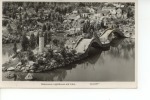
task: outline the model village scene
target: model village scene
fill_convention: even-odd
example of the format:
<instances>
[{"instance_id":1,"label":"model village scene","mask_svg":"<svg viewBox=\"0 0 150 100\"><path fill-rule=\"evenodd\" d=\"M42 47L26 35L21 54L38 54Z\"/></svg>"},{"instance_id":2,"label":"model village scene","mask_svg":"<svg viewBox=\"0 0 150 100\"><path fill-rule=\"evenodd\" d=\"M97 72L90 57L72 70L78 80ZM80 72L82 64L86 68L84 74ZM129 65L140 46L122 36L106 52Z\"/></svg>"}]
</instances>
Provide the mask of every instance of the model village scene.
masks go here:
<instances>
[{"instance_id":1,"label":"model village scene","mask_svg":"<svg viewBox=\"0 0 150 100\"><path fill-rule=\"evenodd\" d=\"M113 2L111 3L103 2L40 2L3 2L2 9L2 60L2 75L3 81L30 81L34 80L41 81L91 81L109 81L114 80L119 81L134 81L134 65L135 53L134 49L135 43L135 7L134 3L123 3ZM120 67L125 66L122 68Z\"/></svg>"}]
</instances>

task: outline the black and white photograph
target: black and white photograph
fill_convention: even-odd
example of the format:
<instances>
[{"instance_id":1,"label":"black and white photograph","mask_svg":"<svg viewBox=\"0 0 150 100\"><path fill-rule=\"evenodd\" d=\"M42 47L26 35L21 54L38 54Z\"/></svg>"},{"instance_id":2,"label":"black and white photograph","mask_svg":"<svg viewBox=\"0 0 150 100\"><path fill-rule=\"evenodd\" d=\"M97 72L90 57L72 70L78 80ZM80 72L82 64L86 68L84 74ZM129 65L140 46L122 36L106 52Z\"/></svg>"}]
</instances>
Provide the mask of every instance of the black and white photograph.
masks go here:
<instances>
[{"instance_id":1,"label":"black and white photograph","mask_svg":"<svg viewBox=\"0 0 150 100\"><path fill-rule=\"evenodd\" d=\"M135 22L136 24L135 15L135 2L67 2L52 2L48 1L44 2L40 1L35 2L27 1L2 1L2 50L2 82L17 82L22 81L34 82L32 81L41 82L108 82L135 82L136 78L136 65L135 61L136 57L136 51L135 40L137 36L135 29Z\"/></svg>"}]
</instances>

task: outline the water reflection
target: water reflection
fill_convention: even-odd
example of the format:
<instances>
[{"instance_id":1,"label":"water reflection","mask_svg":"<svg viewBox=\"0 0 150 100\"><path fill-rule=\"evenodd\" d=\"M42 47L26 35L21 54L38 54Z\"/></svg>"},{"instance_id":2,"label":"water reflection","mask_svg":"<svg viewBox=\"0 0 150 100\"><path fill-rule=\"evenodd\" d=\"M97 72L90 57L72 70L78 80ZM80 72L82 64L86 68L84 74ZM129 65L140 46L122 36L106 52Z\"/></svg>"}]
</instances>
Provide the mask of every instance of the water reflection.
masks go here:
<instances>
[{"instance_id":1,"label":"water reflection","mask_svg":"<svg viewBox=\"0 0 150 100\"><path fill-rule=\"evenodd\" d=\"M33 81L134 81L135 77L135 46L134 39L130 39L126 38L127 39L115 39L110 43L110 47L109 50L99 50L99 52L95 55L89 57L77 63L72 64L64 67L65 68L61 68L45 72L39 73L34 73L35 80ZM3 46L3 55L3 59L7 59L8 56L11 55L11 50L7 48L11 46ZM24 77L25 77L27 73L23 73L17 72L20 78L17 80L24 81ZM11 81L4 77L6 73L3 73L3 80L7 81Z\"/></svg>"},{"instance_id":2,"label":"water reflection","mask_svg":"<svg viewBox=\"0 0 150 100\"><path fill-rule=\"evenodd\" d=\"M117 58L122 57L127 60L128 58L129 60L132 56L133 60L135 57L135 51L134 47L135 49L134 45L135 47L134 43L134 39L130 39L127 38L123 39L114 39L111 43L111 47L109 51L110 51L110 55L112 55L114 57L119 57Z\"/></svg>"},{"instance_id":3,"label":"water reflection","mask_svg":"<svg viewBox=\"0 0 150 100\"><path fill-rule=\"evenodd\" d=\"M3 64L8 61L9 61L9 59L13 54L13 44L11 43L9 44L3 44L2 51L2 56L3 54L2 58L3 56L2 63ZM21 47L21 45L19 44L17 44L17 48L20 49Z\"/></svg>"}]
</instances>

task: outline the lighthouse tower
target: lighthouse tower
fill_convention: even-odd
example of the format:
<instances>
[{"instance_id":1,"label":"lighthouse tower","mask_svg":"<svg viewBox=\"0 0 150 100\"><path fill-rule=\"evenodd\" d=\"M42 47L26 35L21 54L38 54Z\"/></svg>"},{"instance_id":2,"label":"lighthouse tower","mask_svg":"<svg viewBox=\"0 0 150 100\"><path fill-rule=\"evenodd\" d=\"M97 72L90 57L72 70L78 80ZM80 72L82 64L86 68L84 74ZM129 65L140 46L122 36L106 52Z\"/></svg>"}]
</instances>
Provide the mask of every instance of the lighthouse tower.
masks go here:
<instances>
[{"instance_id":1,"label":"lighthouse tower","mask_svg":"<svg viewBox=\"0 0 150 100\"><path fill-rule=\"evenodd\" d=\"M43 53L44 49L44 36L42 32L39 34L39 53Z\"/></svg>"}]
</instances>

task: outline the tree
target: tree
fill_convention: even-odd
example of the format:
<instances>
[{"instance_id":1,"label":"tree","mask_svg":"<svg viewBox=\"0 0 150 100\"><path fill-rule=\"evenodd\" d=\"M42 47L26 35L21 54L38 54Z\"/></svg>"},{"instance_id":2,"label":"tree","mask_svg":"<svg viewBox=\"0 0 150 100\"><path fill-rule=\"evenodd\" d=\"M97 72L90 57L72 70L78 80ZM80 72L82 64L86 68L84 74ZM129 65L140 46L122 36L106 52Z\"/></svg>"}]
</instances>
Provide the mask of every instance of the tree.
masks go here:
<instances>
[{"instance_id":1,"label":"tree","mask_svg":"<svg viewBox=\"0 0 150 100\"><path fill-rule=\"evenodd\" d=\"M36 37L36 42L39 46L39 31Z\"/></svg>"},{"instance_id":2,"label":"tree","mask_svg":"<svg viewBox=\"0 0 150 100\"><path fill-rule=\"evenodd\" d=\"M7 8L5 7L3 7L3 14L5 15L7 11Z\"/></svg>"},{"instance_id":3,"label":"tree","mask_svg":"<svg viewBox=\"0 0 150 100\"><path fill-rule=\"evenodd\" d=\"M7 26L8 22L7 20L2 20L2 26Z\"/></svg>"},{"instance_id":4,"label":"tree","mask_svg":"<svg viewBox=\"0 0 150 100\"><path fill-rule=\"evenodd\" d=\"M47 32L48 31L44 32L44 46L48 45L47 44Z\"/></svg>"},{"instance_id":5,"label":"tree","mask_svg":"<svg viewBox=\"0 0 150 100\"><path fill-rule=\"evenodd\" d=\"M42 31L45 31L46 29L46 25L44 24L42 28Z\"/></svg>"},{"instance_id":6,"label":"tree","mask_svg":"<svg viewBox=\"0 0 150 100\"><path fill-rule=\"evenodd\" d=\"M23 51L27 51L29 43L29 41L25 34L22 36L22 40L21 43L22 49Z\"/></svg>"},{"instance_id":7,"label":"tree","mask_svg":"<svg viewBox=\"0 0 150 100\"><path fill-rule=\"evenodd\" d=\"M66 56L67 52L65 48L62 48L61 52L61 56L62 55L65 60L66 58Z\"/></svg>"},{"instance_id":8,"label":"tree","mask_svg":"<svg viewBox=\"0 0 150 100\"><path fill-rule=\"evenodd\" d=\"M27 12L25 12L24 17L24 19L27 19L28 15Z\"/></svg>"},{"instance_id":9,"label":"tree","mask_svg":"<svg viewBox=\"0 0 150 100\"><path fill-rule=\"evenodd\" d=\"M134 9L133 11L131 7L128 7L128 13L127 14L128 18L133 17L134 17Z\"/></svg>"},{"instance_id":10,"label":"tree","mask_svg":"<svg viewBox=\"0 0 150 100\"><path fill-rule=\"evenodd\" d=\"M10 24L8 24L7 27L9 33L11 34L13 30Z\"/></svg>"},{"instance_id":11,"label":"tree","mask_svg":"<svg viewBox=\"0 0 150 100\"><path fill-rule=\"evenodd\" d=\"M30 39L30 46L33 50L34 49L36 44L36 40L34 34L31 34Z\"/></svg>"},{"instance_id":12,"label":"tree","mask_svg":"<svg viewBox=\"0 0 150 100\"><path fill-rule=\"evenodd\" d=\"M16 19L17 16L16 16L15 12L12 12L12 18L15 19Z\"/></svg>"},{"instance_id":13,"label":"tree","mask_svg":"<svg viewBox=\"0 0 150 100\"><path fill-rule=\"evenodd\" d=\"M15 41L14 44L13 50L16 55L17 49L17 45Z\"/></svg>"},{"instance_id":14,"label":"tree","mask_svg":"<svg viewBox=\"0 0 150 100\"><path fill-rule=\"evenodd\" d=\"M35 7L35 11L37 14L39 10L39 6L37 4Z\"/></svg>"},{"instance_id":15,"label":"tree","mask_svg":"<svg viewBox=\"0 0 150 100\"><path fill-rule=\"evenodd\" d=\"M51 34L50 30L47 34L47 43L50 43L51 39Z\"/></svg>"},{"instance_id":16,"label":"tree","mask_svg":"<svg viewBox=\"0 0 150 100\"><path fill-rule=\"evenodd\" d=\"M79 5L79 7L85 7L85 3L80 2Z\"/></svg>"},{"instance_id":17,"label":"tree","mask_svg":"<svg viewBox=\"0 0 150 100\"><path fill-rule=\"evenodd\" d=\"M83 33L86 33L87 31L87 27L85 26L87 26L85 22L83 25Z\"/></svg>"}]
</instances>

